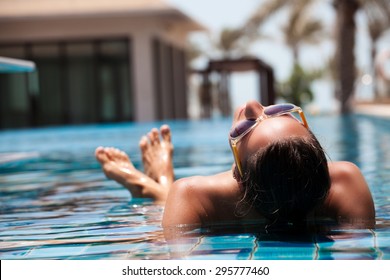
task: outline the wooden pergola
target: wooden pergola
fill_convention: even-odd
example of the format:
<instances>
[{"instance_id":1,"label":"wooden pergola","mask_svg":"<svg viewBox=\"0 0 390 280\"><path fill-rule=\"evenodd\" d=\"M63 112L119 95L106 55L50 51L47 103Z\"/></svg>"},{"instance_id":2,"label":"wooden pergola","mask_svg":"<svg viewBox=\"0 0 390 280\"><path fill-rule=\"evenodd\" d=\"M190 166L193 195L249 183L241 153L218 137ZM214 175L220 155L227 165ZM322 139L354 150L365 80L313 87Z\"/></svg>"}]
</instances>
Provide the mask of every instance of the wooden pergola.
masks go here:
<instances>
[{"instance_id":1,"label":"wooden pergola","mask_svg":"<svg viewBox=\"0 0 390 280\"><path fill-rule=\"evenodd\" d=\"M258 73L259 91L259 99L263 105L272 105L275 100L274 81L273 68L258 58L248 57L247 58L214 60L210 60L206 69L195 71L195 73L202 75L203 80L200 91L200 98L202 109L202 118L207 118L211 117L212 103L210 75L216 73L219 75L218 88L218 106L223 116L231 116L231 106L229 96L229 81L231 73L236 72L256 71Z\"/></svg>"}]
</instances>

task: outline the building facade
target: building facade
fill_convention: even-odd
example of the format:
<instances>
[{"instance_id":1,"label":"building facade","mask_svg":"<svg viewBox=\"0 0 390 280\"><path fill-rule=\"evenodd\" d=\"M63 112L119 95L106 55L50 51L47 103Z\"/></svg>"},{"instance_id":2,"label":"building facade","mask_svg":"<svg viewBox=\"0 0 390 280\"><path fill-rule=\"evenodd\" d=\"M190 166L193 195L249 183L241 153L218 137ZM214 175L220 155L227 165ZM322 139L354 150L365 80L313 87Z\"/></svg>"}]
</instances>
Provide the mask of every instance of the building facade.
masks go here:
<instances>
[{"instance_id":1,"label":"building facade","mask_svg":"<svg viewBox=\"0 0 390 280\"><path fill-rule=\"evenodd\" d=\"M0 128L103 122L130 121L144 121L187 118L187 85L185 49L188 32L204 30L203 27L178 10L159 0L108 1L103 0L4 0L0 2L0 56L30 60L35 62L37 70L31 73L0 74Z\"/></svg>"}]
</instances>

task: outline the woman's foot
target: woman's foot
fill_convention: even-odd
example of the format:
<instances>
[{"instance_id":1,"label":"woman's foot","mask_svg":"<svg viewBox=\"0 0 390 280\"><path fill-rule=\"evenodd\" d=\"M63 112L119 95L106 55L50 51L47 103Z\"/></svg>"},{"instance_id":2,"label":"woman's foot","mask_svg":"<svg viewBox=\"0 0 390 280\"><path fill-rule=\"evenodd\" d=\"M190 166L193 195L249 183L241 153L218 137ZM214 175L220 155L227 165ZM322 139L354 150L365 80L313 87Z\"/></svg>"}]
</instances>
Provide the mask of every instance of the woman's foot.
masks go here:
<instances>
[{"instance_id":1,"label":"woman's foot","mask_svg":"<svg viewBox=\"0 0 390 280\"><path fill-rule=\"evenodd\" d=\"M160 202L165 202L169 189L166 185L161 185L135 168L126 154L118 149L98 147L95 152L96 159L101 163L104 172L107 177L116 181L126 187L131 193L133 197L151 198Z\"/></svg>"},{"instance_id":2,"label":"woman's foot","mask_svg":"<svg viewBox=\"0 0 390 280\"><path fill-rule=\"evenodd\" d=\"M142 159L144 167L145 174L160 184L169 188L173 184L174 180L174 172L172 159L173 153L173 146L171 140L171 133L170 129L168 125L164 125L160 127L160 132L155 128L150 131L147 136L142 137L139 144L142 154Z\"/></svg>"}]
</instances>

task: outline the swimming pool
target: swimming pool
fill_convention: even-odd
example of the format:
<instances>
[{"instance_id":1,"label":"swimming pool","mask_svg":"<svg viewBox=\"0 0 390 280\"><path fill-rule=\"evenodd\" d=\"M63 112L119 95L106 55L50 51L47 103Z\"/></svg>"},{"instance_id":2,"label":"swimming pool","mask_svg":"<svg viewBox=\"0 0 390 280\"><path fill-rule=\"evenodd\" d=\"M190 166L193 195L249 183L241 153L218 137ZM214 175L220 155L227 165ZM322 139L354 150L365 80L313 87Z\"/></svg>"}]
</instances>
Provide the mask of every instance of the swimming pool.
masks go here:
<instances>
[{"instance_id":1,"label":"swimming pool","mask_svg":"<svg viewBox=\"0 0 390 280\"><path fill-rule=\"evenodd\" d=\"M377 215L376 230L334 228L325 233L312 234L291 239L275 234L230 231L214 233L197 231L186 234L177 243L168 245L164 238L160 224L163 208L145 199L131 199L129 192L113 181L106 180L92 154L97 146L114 146L124 150L129 154L136 167L140 167L141 160L137 142L143 134L160 123L95 125L0 131L0 259L167 259L171 258L200 259L390 259L390 120L357 115L347 117L321 116L309 118L309 123L325 148L331 160L348 160L357 164L367 179L374 197ZM175 173L178 178L191 175L206 175L231 169L232 159L226 135L230 127L230 120L209 121L181 121L169 122L173 133Z\"/></svg>"}]
</instances>

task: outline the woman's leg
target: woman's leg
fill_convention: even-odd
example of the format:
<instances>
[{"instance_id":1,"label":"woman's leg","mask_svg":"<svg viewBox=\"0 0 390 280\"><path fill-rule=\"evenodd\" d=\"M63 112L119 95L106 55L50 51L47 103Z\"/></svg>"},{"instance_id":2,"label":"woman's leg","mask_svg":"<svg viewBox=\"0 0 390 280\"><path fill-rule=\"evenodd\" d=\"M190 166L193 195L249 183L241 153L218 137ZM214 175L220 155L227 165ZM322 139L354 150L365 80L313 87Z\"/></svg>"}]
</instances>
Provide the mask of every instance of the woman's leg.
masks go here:
<instances>
[{"instance_id":1,"label":"woman's leg","mask_svg":"<svg viewBox=\"0 0 390 280\"><path fill-rule=\"evenodd\" d=\"M133 197L140 197L151 198L158 202L165 202L169 190L173 183L174 175L172 162L173 146L171 142L171 136L169 127L165 125L160 128L160 136L157 129L153 129L148 135L141 138L140 145L146 175L134 167L129 158L124 152L114 148L108 148L98 147L95 152L96 158L101 164L104 172L107 177L116 181L124 186L131 192Z\"/></svg>"},{"instance_id":2,"label":"woman's leg","mask_svg":"<svg viewBox=\"0 0 390 280\"><path fill-rule=\"evenodd\" d=\"M171 132L169 126L163 125L160 129L160 135L158 130L155 128L150 131L147 136L142 137L139 144L141 150L144 169L145 174L163 186L167 186L168 190L174 181L173 156L173 146L171 140Z\"/></svg>"}]
</instances>

